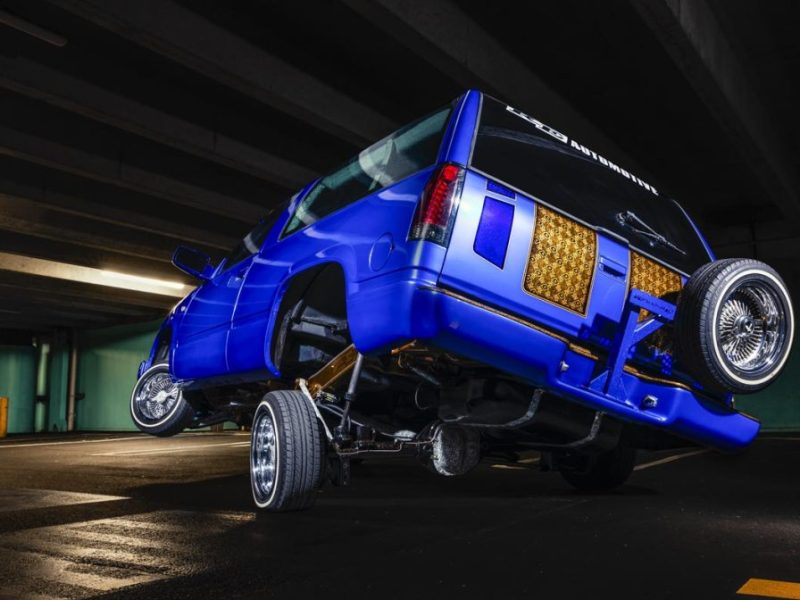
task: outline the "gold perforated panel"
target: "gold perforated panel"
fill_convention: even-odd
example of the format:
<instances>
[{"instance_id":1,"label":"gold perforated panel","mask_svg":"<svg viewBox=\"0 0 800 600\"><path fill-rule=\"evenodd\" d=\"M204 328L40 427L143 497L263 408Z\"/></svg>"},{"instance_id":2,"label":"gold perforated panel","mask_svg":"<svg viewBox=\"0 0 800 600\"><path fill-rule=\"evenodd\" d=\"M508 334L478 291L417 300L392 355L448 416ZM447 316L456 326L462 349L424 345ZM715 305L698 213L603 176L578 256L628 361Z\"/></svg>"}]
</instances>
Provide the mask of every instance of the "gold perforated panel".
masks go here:
<instances>
[{"instance_id":1,"label":"gold perforated panel","mask_svg":"<svg viewBox=\"0 0 800 600\"><path fill-rule=\"evenodd\" d=\"M659 298L673 302L677 302L677 294L682 290L682 283L681 276L677 273L635 252L631 252L631 270L629 284L629 289L639 289ZM647 311L641 310L639 319L641 320L647 316Z\"/></svg>"},{"instance_id":2,"label":"gold perforated panel","mask_svg":"<svg viewBox=\"0 0 800 600\"><path fill-rule=\"evenodd\" d=\"M629 289L637 288L659 298L672 302L677 302L677 297L682 288L682 281L679 274L635 252L631 252L631 270L629 282ZM645 343L664 352L672 352L674 336L672 324L668 322L645 339ZM648 311L641 309L639 315L639 322L650 316Z\"/></svg>"},{"instance_id":3,"label":"gold perforated panel","mask_svg":"<svg viewBox=\"0 0 800 600\"><path fill-rule=\"evenodd\" d=\"M597 251L596 235L594 231L558 213L537 204L532 246L524 279L524 288L528 293L581 314L586 314L594 274Z\"/></svg>"}]
</instances>

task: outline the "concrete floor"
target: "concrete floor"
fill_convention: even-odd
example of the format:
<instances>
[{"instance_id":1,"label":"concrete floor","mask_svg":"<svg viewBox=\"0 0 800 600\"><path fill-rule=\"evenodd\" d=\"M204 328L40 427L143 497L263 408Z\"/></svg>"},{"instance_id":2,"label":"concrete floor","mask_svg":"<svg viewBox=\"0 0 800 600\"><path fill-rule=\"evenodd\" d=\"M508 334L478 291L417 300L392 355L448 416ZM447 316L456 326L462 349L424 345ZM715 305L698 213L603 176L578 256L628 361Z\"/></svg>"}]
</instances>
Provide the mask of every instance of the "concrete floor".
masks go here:
<instances>
[{"instance_id":1,"label":"concrete floor","mask_svg":"<svg viewBox=\"0 0 800 600\"><path fill-rule=\"evenodd\" d=\"M260 516L252 510L247 472L247 434L187 434L165 440L133 435L21 438L0 441L0 598L27 598L362 598L480 598L732 598L751 577L800 583L800 438L762 438L744 455L731 457L707 453L645 455L628 484L612 494L587 495L574 492L555 474L538 472L535 464L503 468L486 464L461 479L438 478L406 459L374 459L353 468L353 485L347 489L325 488L311 512Z\"/></svg>"}]
</instances>

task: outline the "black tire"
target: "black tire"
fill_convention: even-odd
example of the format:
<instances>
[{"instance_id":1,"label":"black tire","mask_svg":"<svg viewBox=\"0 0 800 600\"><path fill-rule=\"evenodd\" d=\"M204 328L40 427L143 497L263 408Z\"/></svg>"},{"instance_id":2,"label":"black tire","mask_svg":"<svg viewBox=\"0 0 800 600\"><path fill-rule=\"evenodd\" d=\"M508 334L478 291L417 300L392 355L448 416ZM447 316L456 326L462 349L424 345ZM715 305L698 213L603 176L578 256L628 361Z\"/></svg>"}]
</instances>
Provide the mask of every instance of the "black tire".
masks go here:
<instances>
[{"instance_id":1,"label":"black tire","mask_svg":"<svg viewBox=\"0 0 800 600\"><path fill-rule=\"evenodd\" d=\"M316 500L317 492L322 485L325 472L325 454L326 448L321 426L307 398L300 391L274 391L265 395L254 415L251 437L250 468L251 490L256 507L266 511L277 512L304 510L310 508ZM270 436L275 439L270 443Z\"/></svg>"},{"instance_id":2,"label":"black tire","mask_svg":"<svg viewBox=\"0 0 800 600\"><path fill-rule=\"evenodd\" d=\"M752 393L765 388L777 378L788 359L794 334L794 318L790 298L785 283L773 269L764 263L753 259L725 259L703 265L694 273L681 293L676 319L677 357L679 365L711 393ZM761 331L770 331L770 337L761 335ZM777 341L772 346L767 340L773 338ZM775 313L775 318L760 318ZM743 341L731 342L735 338Z\"/></svg>"},{"instance_id":3,"label":"black tire","mask_svg":"<svg viewBox=\"0 0 800 600\"><path fill-rule=\"evenodd\" d=\"M419 456L423 463L430 471L439 475L449 477L465 475L479 464L481 456L481 437L479 432L476 428L464 427L454 424L438 423L432 427L433 442L432 447Z\"/></svg>"},{"instance_id":4,"label":"black tire","mask_svg":"<svg viewBox=\"0 0 800 600\"><path fill-rule=\"evenodd\" d=\"M178 434L191 424L194 418L194 410L184 397L182 390L175 386L169 373L169 367L167 363L160 363L152 366L144 372L135 385L131 395L130 406L130 414L135 425L141 432L160 437L169 437ZM159 402L153 397L153 392L162 392L166 394L166 399Z\"/></svg>"},{"instance_id":5,"label":"black tire","mask_svg":"<svg viewBox=\"0 0 800 600\"><path fill-rule=\"evenodd\" d=\"M597 456L586 456L561 463L560 472L563 478L574 487L583 491L601 491L613 489L623 484L630 476L634 468L636 457L635 449L626 444L620 444L613 449Z\"/></svg>"}]
</instances>

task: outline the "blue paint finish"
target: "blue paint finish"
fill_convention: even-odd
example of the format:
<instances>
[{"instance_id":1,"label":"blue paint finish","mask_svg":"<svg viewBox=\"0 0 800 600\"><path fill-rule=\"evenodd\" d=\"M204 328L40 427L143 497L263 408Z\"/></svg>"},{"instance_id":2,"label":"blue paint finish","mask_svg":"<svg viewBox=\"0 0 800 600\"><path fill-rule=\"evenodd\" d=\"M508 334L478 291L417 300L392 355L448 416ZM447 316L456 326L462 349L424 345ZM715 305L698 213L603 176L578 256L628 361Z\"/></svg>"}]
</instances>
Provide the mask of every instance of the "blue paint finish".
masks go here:
<instances>
[{"instance_id":1,"label":"blue paint finish","mask_svg":"<svg viewBox=\"0 0 800 600\"><path fill-rule=\"evenodd\" d=\"M492 180L487 180L487 190L494 193L505 196L509 198L515 198L515 192L509 188L503 185Z\"/></svg>"},{"instance_id":2,"label":"blue paint finish","mask_svg":"<svg viewBox=\"0 0 800 600\"><path fill-rule=\"evenodd\" d=\"M630 292L616 336L611 347L606 371L597 376L589 386L594 389L602 388L604 393L618 399L628 399L623 384L624 366L636 345L646 337L657 330L667 322L675 319L675 306L652 296L638 289L634 289ZM639 322L640 309L645 309L653 315L645 321Z\"/></svg>"},{"instance_id":3,"label":"blue paint finish","mask_svg":"<svg viewBox=\"0 0 800 600\"><path fill-rule=\"evenodd\" d=\"M248 381L281 376L270 355L279 304L294 276L321 265L336 265L344 276L348 320L353 343L363 353L380 353L415 338L431 346L470 357L578 403L628 421L663 428L696 442L732 451L749 443L758 431L758 422L721 403L710 402L699 392L633 374L623 368L632 359L629 350L655 324L639 324L631 316L637 303L649 300L636 294L628 298L629 249L625 242L598 231L597 264L586 314L575 313L528 294L522 284L533 234L536 199L498 185L483 175L467 168L449 247L407 239L419 197L436 166L447 161L468 167L482 95L471 90L457 101L443 136L438 163L358 200L318 221L281 239L279 233L311 185L304 187L265 240L259 252L237 266L218 268L215 276L182 301L166 320L144 367L151 365L160 340L170 336L170 364L177 379L199 387L221 382ZM566 340L584 340L591 346L603 348L612 359L597 360L575 352ZM644 407L642 399L649 394L659 398L655 407ZM612 373L613 383L599 385L598 373ZM631 327L620 330L626 314Z\"/></svg>"},{"instance_id":4,"label":"blue paint finish","mask_svg":"<svg viewBox=\"0 0 800 600\"><path fill-rule=\"evenodd\" d=\"M534 296L524 290L522 280L527 267L535 220L535 202L530 198L518 193L509 242L509 248L502 271L489 262L475 259L473 246L482 212L486 178L470 170L466 177L458 215L440 279L442 285L476 298L526 319L581 339L587 338L594 324L602 320L619 322L627 293L626 279L595 273L590 300L586 316L573 312ZM598 254L612 259L617 263L628 265L628 250L617 241L598 235Z\"/></svg>"},{"instance_id":5,"label":"blue paint finish","mask_svg":"<svg viewBox=\"0 0 800 600\"><path fill-rule=\"evenodd\" d=\"M711 261L716 260L716 256L708 242L702 234L699 229L695 222L687 212L680 204L676 202L676 204L685 217L692 227L695 232L702 243L704 248L708 254Z\"/></svg>"},{"instance_id":6,"label":"blue paint finish","mask_svg":"<svg viewBox=\"0 0 800 600\"><path fill-rule=\"evenodd\" d=\"M502 269L504 264L514 215L514 205L487 197L484 202L473 246L475 253Z\"/></svg>"},{"instance_id":7,"label":"blue paint finish","mask_svg":"<svg viewBox=\"0 0 800 600\"><path fill-rule=\"evenodd\" d=\"M440 162L452 162L466 167L470 160L474 137L478 123L481 101L481 93L475 90L469 90L461 99L457 107L452 136L443 147L447 149L441 157Z\"/></svg>"},{"instance_id":8,"label":"blue paint finish","mask_svg":"<svg viewBox=\"0 0 800 600\"><path fill-rule=\"evenodd\" d=\"M626 398L614 398L590 388L595 361L570 350L566 343L543 332L469 302L429 289L429 293L439 296L436 305L437 321L441 326L432 340L436 345L480 361L516 375L595 410L600 410L630 422L664 428L693 441L725 451L734 451L748 445L759 431L759 422L720 403L711 402L682 388L648 381L626 372L622 373L622 385L626 392ZM646 395L655 395L659 401L655 408L642 408L642 401ZM559 368L562 361L570 367L563 374Z\"/></svg>"},{"instance_id":9,"label":"blue paint finish","mask_svg":"<svg viewBox=\"0 0 800 600\"><path fill-rule=\"evenodd\" d=\"M229 371L251 371L266 368L278 374L264 340L272 340L273 316L270 311L278 305L291 278L305 270L329 263L337 264L343 271L350 296L368 279L385 277L412 264L436 272L440 268L444 250L431 244L407 241L407 234L420 193L431 174L431 169L426 169L374 194L368 196L314 224L271 244L267 242L254 260L238 299L227 344ZM385 235L392 237L393 246L379 272L375 272L370 264L370 255L376 239ZM362 331L370 329L369 311L352 312L348 298L351 335L357 344Z\"/></svg>"},{"instance_id":10,"label":"blue paint finish","mask_svg":"<svg viewBox=\"0 0 800 600\"><path fill-rule=\"evenodd\" d=\"M394 240L391 233L384 233L373 245L370 251L369 258L369 263L371 270L376 272L381 270L387 262L394 247Z\"/></svg>"}]
</instances>

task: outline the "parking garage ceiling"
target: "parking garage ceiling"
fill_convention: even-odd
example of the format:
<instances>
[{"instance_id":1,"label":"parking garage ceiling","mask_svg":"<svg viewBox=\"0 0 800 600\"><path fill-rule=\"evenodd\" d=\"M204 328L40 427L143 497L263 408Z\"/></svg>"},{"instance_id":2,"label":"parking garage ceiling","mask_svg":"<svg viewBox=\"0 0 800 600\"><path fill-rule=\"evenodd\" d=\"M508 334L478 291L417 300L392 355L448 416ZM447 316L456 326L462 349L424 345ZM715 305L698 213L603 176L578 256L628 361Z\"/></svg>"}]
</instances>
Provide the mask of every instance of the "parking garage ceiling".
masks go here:
<instances>
[{"instance_id":1,"label":"parking garage ceiling","mask_svg":"<svg viewBox=\"0 0 800 600\"><path fill-rule=\"evenodd\" d=\"M400 125L451 100L468 87L481 88L583 140L673 194L697 218L721 256L756 256L772 263L792 282L800 279L798 221L800 217L800 120L795 109L800 101L800 43L794 31L800 8L794 0L617 0L595 3L576 0L536 3L429 0L238 1L0 0L0 329L45 330L63 327L90 327L152 319L164 313L193 282L170 265L171 252L180 242L196 246L219 258L263 213L315 177Z\"/></svg>"}]
</instances>

